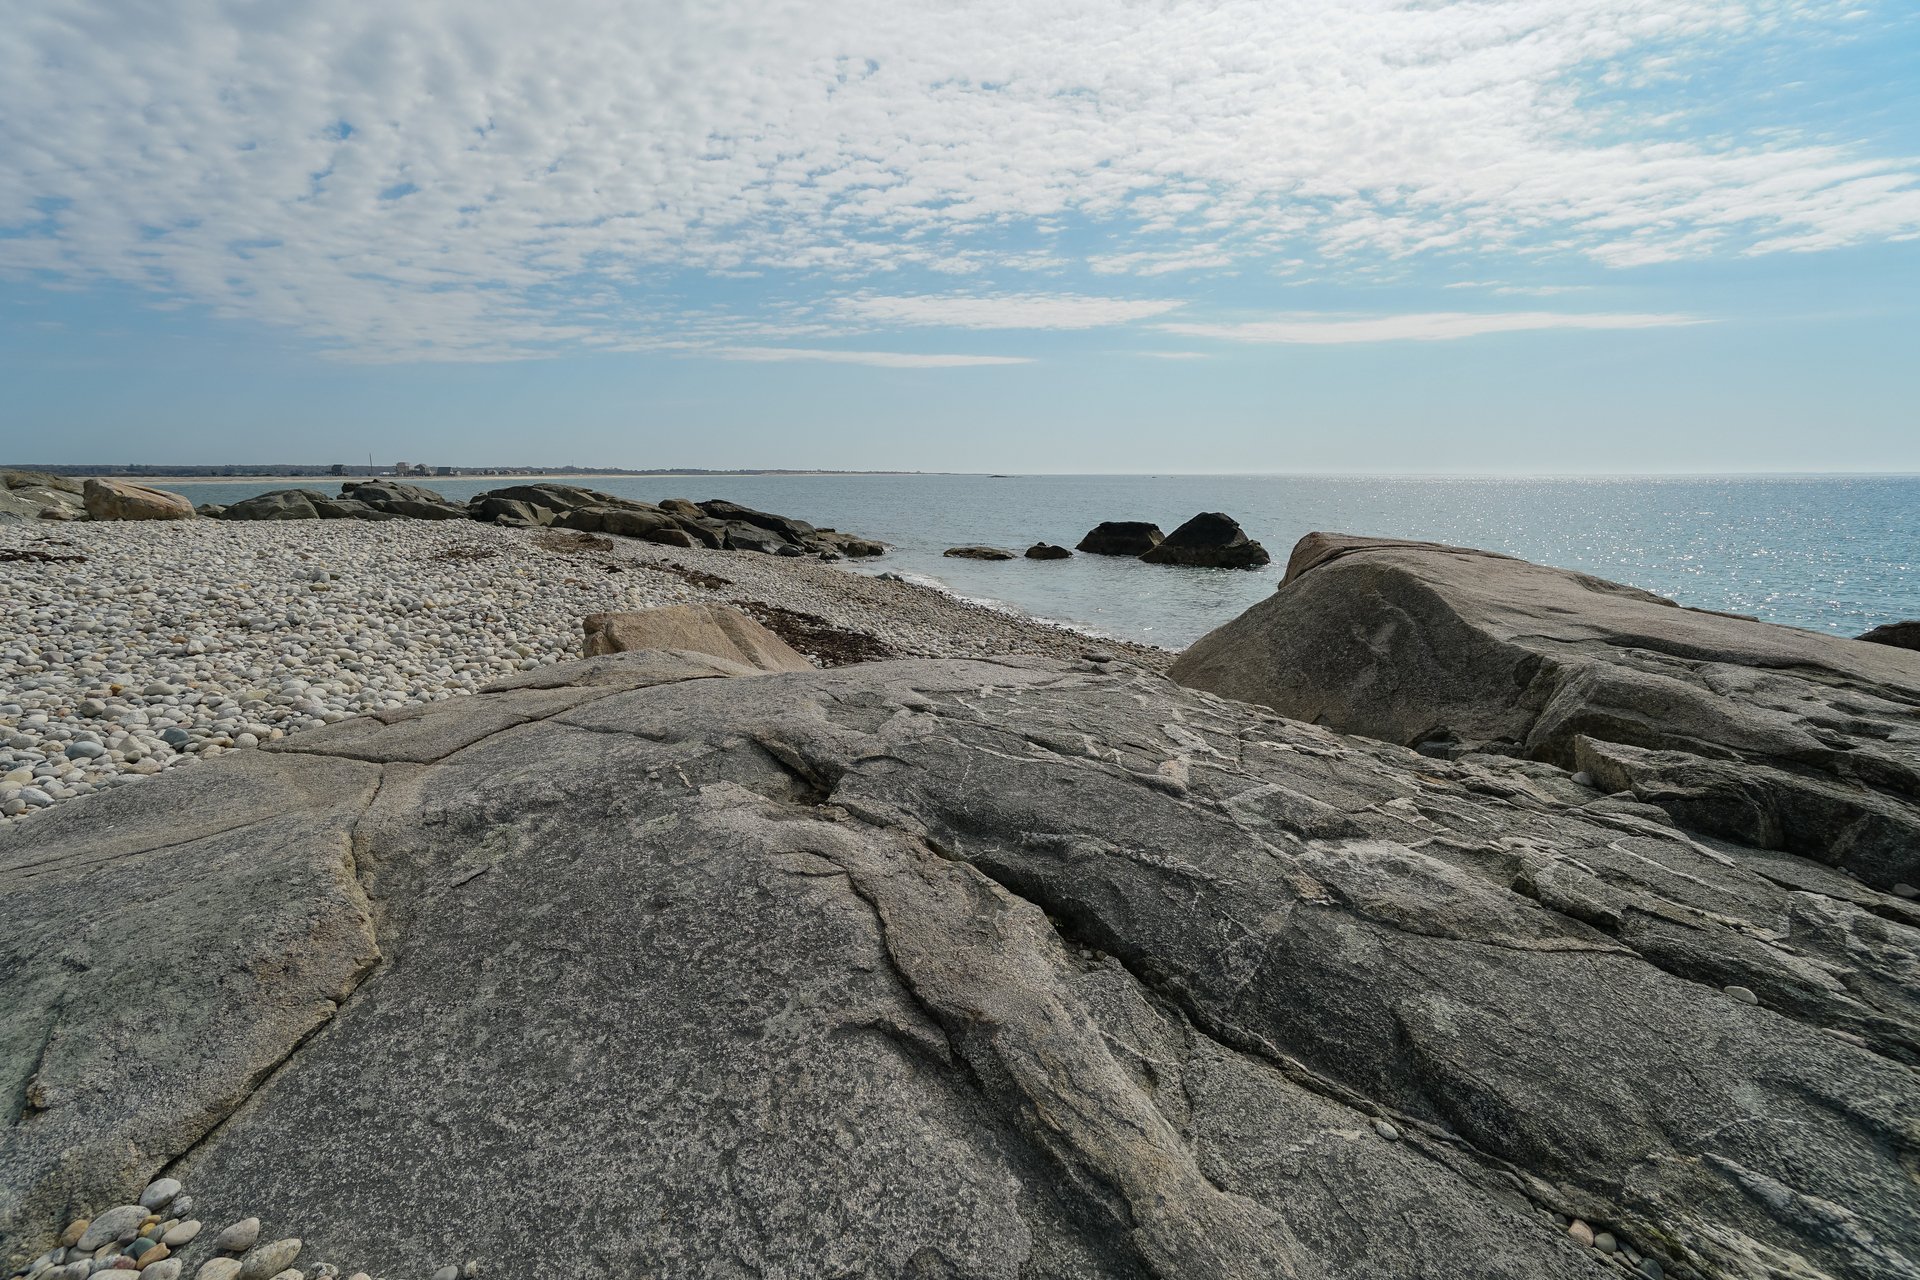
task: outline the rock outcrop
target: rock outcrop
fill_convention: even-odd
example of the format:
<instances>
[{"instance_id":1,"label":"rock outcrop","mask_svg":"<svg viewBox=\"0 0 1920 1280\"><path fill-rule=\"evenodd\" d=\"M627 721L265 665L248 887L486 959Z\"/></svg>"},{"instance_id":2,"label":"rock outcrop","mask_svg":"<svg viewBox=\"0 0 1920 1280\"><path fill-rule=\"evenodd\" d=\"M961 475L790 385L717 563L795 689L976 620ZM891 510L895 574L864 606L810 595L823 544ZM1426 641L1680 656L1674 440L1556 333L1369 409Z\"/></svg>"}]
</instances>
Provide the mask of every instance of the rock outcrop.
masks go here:
<instances>
[{"instance_id":1,"label":"rock outcrop","mask_svg":"<svg viewBox=\"0 0 1920 1280\"><path fill-rule=\"evenodd\" d=\"M171 520L196 518L194 507L186 498L174 493L126 481L95 477L86 479L83 489L84 507L89 518L99 520Z\"/></svg>"},{"instance_id":2,"label":"rock outcrop","mask_svg":"<svg viewBox=\"0 0 1920 1280\"><path fill-rule=\"evenodd\" d=\"M1679 606L1645 591L1496 554L1424 543L1312 533L1296 546L1279 592L1193 645L1170 669L1181 684L1265 705L1293 717L1442 754L1495 751L1553 763L1590 776L1601 788L1702 832L1835 864L1880 888L1920 882L1920 657L1903 650Z\"/></svg>"},{"instance_id":3,"label":"rock outcrop","mask_svg":"<svg viewBox=\"0 0 1920 1280\"><path fill-rule=\"evenodd\" d=\"M1171 534L1141 555L1143 561L1156 564L1202 567L1248 569L1267 565L1272 558L1259 542L1249 539L1236 521L1223 513L1208 512L1198 514L1181 525Z\"/></svg>"},{"instance_id":4,"label":"rock outcrop","mask_svg":"<svg viewBox=\"0 0 1920 1280\"><path fill-rule=\"evenodd\" d=\"M718 658L648 650L532 671L482 694L346 722L46 811L0 832L0 1098L0 1238L10 1263L47 1249L70 1219L128 1201L157 1173L183 1181L209 1224L259 1217L264 1239L301 1238L300 1264L414 1277L471 1257L491 1276L547 1275L1567 1279L1628 1275L1598 1236L1649 1275L1883 1280L1920 1267L1919 910L1809 858L1681 833L1647 805L1608 804L1552 763L1501 758L1436 759L1276 717L1110 663L909 661L750 677ZM210 1230L177 1253L189 1275L211 1251Z\"/></svg>"},{"instance_id":5,"label":"rock outcrop","mask_svg":"<svg viewBox=\"0 0 1920 1280\"><path fill-rule=\"evenodd\" d=\"M812 671L814 667L805 657L757 621L738 610L718 605L697 604L660 607L638 611L593 614L583 619L584 653L588 657L642 650L680 651L702 654L740 665L737 674L783 671Z\"/></svg>"},{"instance_id":6,"label":"rock outcrop","mask_svg":"<svg viewBox=\"0 0 1920 1280\"><path fill-rule=\"evenodd\" d=\"M0 473L0 521L56 520L61 521L86 518L82 486L72 480L48 473L10 470Z\"/></svg>"},{"instance_id":7,"label":"rock outcrop","mask_svg":"<svg viewBox=\"0 0 1920 1280\"><path fill-rule=\"evenodd\" d=\"M361 503L375 512L410 518L443 520L467 518L467 511L432 489L388 480L348 481L342 485L340 499Z\"/></svg>"},{"instance_id":8,"label":"rock outcrop","mask_svg":"<svg viewBox=\"0 0 1920 1280\"><path fill-rule=\"evenodd\" d=\"M1019 558L1012 552L1002 548L983 545L964 545L948 548L942 553L944 557L992 561L1007 561Z\"/></svg>"},{"instance_id":9,"label":"rock outcrop","mask_svg":"<svg viewBox=\"0 0 1920 1280\"><path fill-rule=\"evenodd\" d=\"M1101 523L1087 533L1076 546L1074 550L1091 554L1138 557L1143 556L1164 540L1165 536L1157 525L1148 522L1126 521L1107 521Z\"/></svg>"},{"instance_id":10,"label":"rock outcrop","mask_svg":"<svg viewBox=\"0 0 1920 1280\"><path fill-rule=\"evenodd\" d=\"M1032 545L1024 552L1025 558L1039 560L1054 560L1070 558L1073 553L1066 548L1057 545L1044 542L1040 542Z\"/></svg>"},{"instance_id":11,"label":"rock outcrop","mask_svg":"<svg viewBox=\"0 0 1920 1280\"><path fill-rule=\"evenodd\" d=\"M1920 620L1906 620L1877 626L1857 637L1861 641L1920 651Z\"/></svg>"}]
</instances>

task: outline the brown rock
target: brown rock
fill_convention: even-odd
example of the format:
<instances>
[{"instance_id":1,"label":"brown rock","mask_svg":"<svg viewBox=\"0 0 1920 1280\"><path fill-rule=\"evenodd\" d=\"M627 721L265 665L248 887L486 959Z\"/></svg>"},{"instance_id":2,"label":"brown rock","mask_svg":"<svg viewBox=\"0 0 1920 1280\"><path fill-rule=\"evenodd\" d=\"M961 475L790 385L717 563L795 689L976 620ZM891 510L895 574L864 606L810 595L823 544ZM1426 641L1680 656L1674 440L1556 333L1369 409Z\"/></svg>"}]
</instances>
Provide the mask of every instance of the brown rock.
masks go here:
<instances>
[{"instance_id":1,"label":"brown rock","mask_svg":"<svg viewBox=\"0 0 1920 1280\"><path fill-rule=\"evenodd\" d=\"M593 614L584 619L584 653L587 657L646 649L690 651L724 659L761 671L813 671L806 658L754 619L737 610L717 605L678 605L631 612Z\"/></svg>"},{"instance_id":2,"label":"brown rock","mask_svg":"<svg viewBox=\"0 0 1920 1280\"><path fill-rule=\"evenodd\" d=\"M1070 558L1072 554L1067 548L1044 542L1039 542L1028 548L1025 553L1025 558L1039 560L1054 560Z\"/></svg>"},{"instance_id":3,"label":"brown rock","mask_svg":"<svg viewBox=\"0 0 1920 1280\"><path fill-rule=\"evenodd\" d=\"M193 505L181 495L121 480L89 478L84 485L84 500L88 515L95 520L160 520L191 519L197 517Z\"/></svg>"},{"instance_id":4,"label":"brown rock","mask_svg":"<svg viewBox=\"0 0 1920 1280\"><path fill-rule=\"evenodd\" d=\"M1857 638L1865 642L1892 646L1912 650L1920 650L1920 620L1907 620L1876 626Z\"/></svg>"}]
</instances>

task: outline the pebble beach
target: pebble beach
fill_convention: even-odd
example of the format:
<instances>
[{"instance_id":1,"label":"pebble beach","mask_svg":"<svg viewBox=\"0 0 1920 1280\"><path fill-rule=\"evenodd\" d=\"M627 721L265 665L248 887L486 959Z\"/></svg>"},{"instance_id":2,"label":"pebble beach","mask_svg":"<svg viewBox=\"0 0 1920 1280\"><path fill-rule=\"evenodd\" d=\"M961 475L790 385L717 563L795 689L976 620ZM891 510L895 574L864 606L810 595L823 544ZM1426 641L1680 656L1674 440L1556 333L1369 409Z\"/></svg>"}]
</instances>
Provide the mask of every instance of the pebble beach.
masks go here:
<instances>
[{"instance_id":1,"label":"pebble beach","mask_svg":"<svg viewBox=\"0 0 1920 1280\"><path fill-rule=\"evenodd\" d=\"M99 790L354 716L473 692L509 674L580 656L584 615L695 601L745 607L822 665L866 658L1108 653L1157 670L1173 657L1169 651L1089 635L979 606L918 584L852 572L818 560L661 546L624 539L458 522L341 520L282 522L189 521L0 524L0 799L0 822Z\"/></svg>"}]
</instances>

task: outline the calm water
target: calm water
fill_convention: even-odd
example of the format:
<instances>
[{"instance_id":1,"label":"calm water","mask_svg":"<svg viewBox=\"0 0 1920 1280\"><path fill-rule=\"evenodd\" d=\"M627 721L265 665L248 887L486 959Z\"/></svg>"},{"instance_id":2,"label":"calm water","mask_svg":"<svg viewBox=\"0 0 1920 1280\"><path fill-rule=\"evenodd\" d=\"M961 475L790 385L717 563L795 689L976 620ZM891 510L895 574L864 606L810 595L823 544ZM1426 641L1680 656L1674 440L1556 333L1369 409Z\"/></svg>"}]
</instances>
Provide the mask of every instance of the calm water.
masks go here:
<instances>
[{"instance_id":1,"label":"calm water","mask_svg":"<svg viewBox=\"0 0 1920 1280\"><path fill-rule=\"evenodd\" d=\"M857 571L894 571L933 580L961 595L1163 646L1182 647L1274 590L1291 544L1312 529L1440 541L1495 550L1640 586L1688 603L1851 636L1881 622L1920 617L1920 477L1540 478L1418 478L1286 476L932 476L792 476L619 478L587 481L593 487L633 498L723 498L884 540L897 550ZM1058 562L972 562L941 557L946 546L980 542L1019 551L1039 539L1070 546L1102 519L1151 519L1167 530L1201 510L1225 510L1268 547L1277 563L1260 572L1182 569L1089 555ZM195 501L229 502L282 483L174 485ZM455 501L510 480L476 477L431 485Z\"/></svg>"}]
</instances>

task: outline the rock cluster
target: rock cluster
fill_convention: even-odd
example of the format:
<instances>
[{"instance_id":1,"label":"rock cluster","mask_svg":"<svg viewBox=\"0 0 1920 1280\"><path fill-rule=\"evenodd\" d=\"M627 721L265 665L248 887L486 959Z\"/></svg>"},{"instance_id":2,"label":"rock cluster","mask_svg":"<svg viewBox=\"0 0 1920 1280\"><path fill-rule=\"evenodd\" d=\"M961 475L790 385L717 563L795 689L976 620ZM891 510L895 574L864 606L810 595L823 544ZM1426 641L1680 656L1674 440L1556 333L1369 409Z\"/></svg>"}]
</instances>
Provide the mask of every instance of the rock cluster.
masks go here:
<instances>
[{"instance_id":1,"label":"rock cluster","mask_svg":"<svg viewBox=\"0 0 1920 1280\"><path fill-rule=\"evenodd\" d=\"M1298 543L1276 594L1192 646L1170 669L1182 684L1269 706L1287 715L1445 755L1492 751L1553 763L1589 779L1623 806L1758 848L1787 850L1843 869L1878 887L1912 893L1920 875L1920 654L1691 608L1635 588L1486 552L1431 544L1315 533Z\"/></svg>"},{"instance_id":2,"label":"rock cluster","mask_svg":"<svg viewBox=\"0 0 1920 1280\"><path fill-rule=\"evenodd\" d=\"M1259 542L1249 539L1235 520L1219 512L1200 513L1178 527L1172 535L1164 535L1157 525L1144 522L1113 521L1100 523L1083 537L1076 549L1091 554L1134 557L1153 564L1222 568L1256 568L1271 562L1268 554Z\"/></svg>"},{"instance_id":3,"label":"rock cluster","mask_svg":"<svg viewBox=\"0 0 1920 1280\"><path fill-rule=\"evenodd\" d=\"M191 1184L204 1216L297 1224L307 1251L420 1278L471 1255L500 1275L1153 1276L1183 1280L1429 1276L1484 1280L1911 1275L1920 1256L1918 908L1808 857L1678 830L1652 805L1619 802L1552 762L1478 753L1437 759L1275 716L1106 660L901 661L723 679L706 655L645 649L524 672L470 698L349 721L32 817L0 832L0 969L9 974L0 1092L23 1108L0 1132L0 1249L12 1266L54 1247L70 1205L116 1205L161 1169Z\"/></svg>"},{"instance_id":4,"label":"rock cluster","mask_svg":"<svg viewBox=\"0 0 1920 1280\"><path fill-rule=\"evenodd\" d=\"M86 511L82 487L78 482L48 473L9 470L0 472L0 523L39 520L65 521L86 518Z\"/></svg>"}]
</instances>

